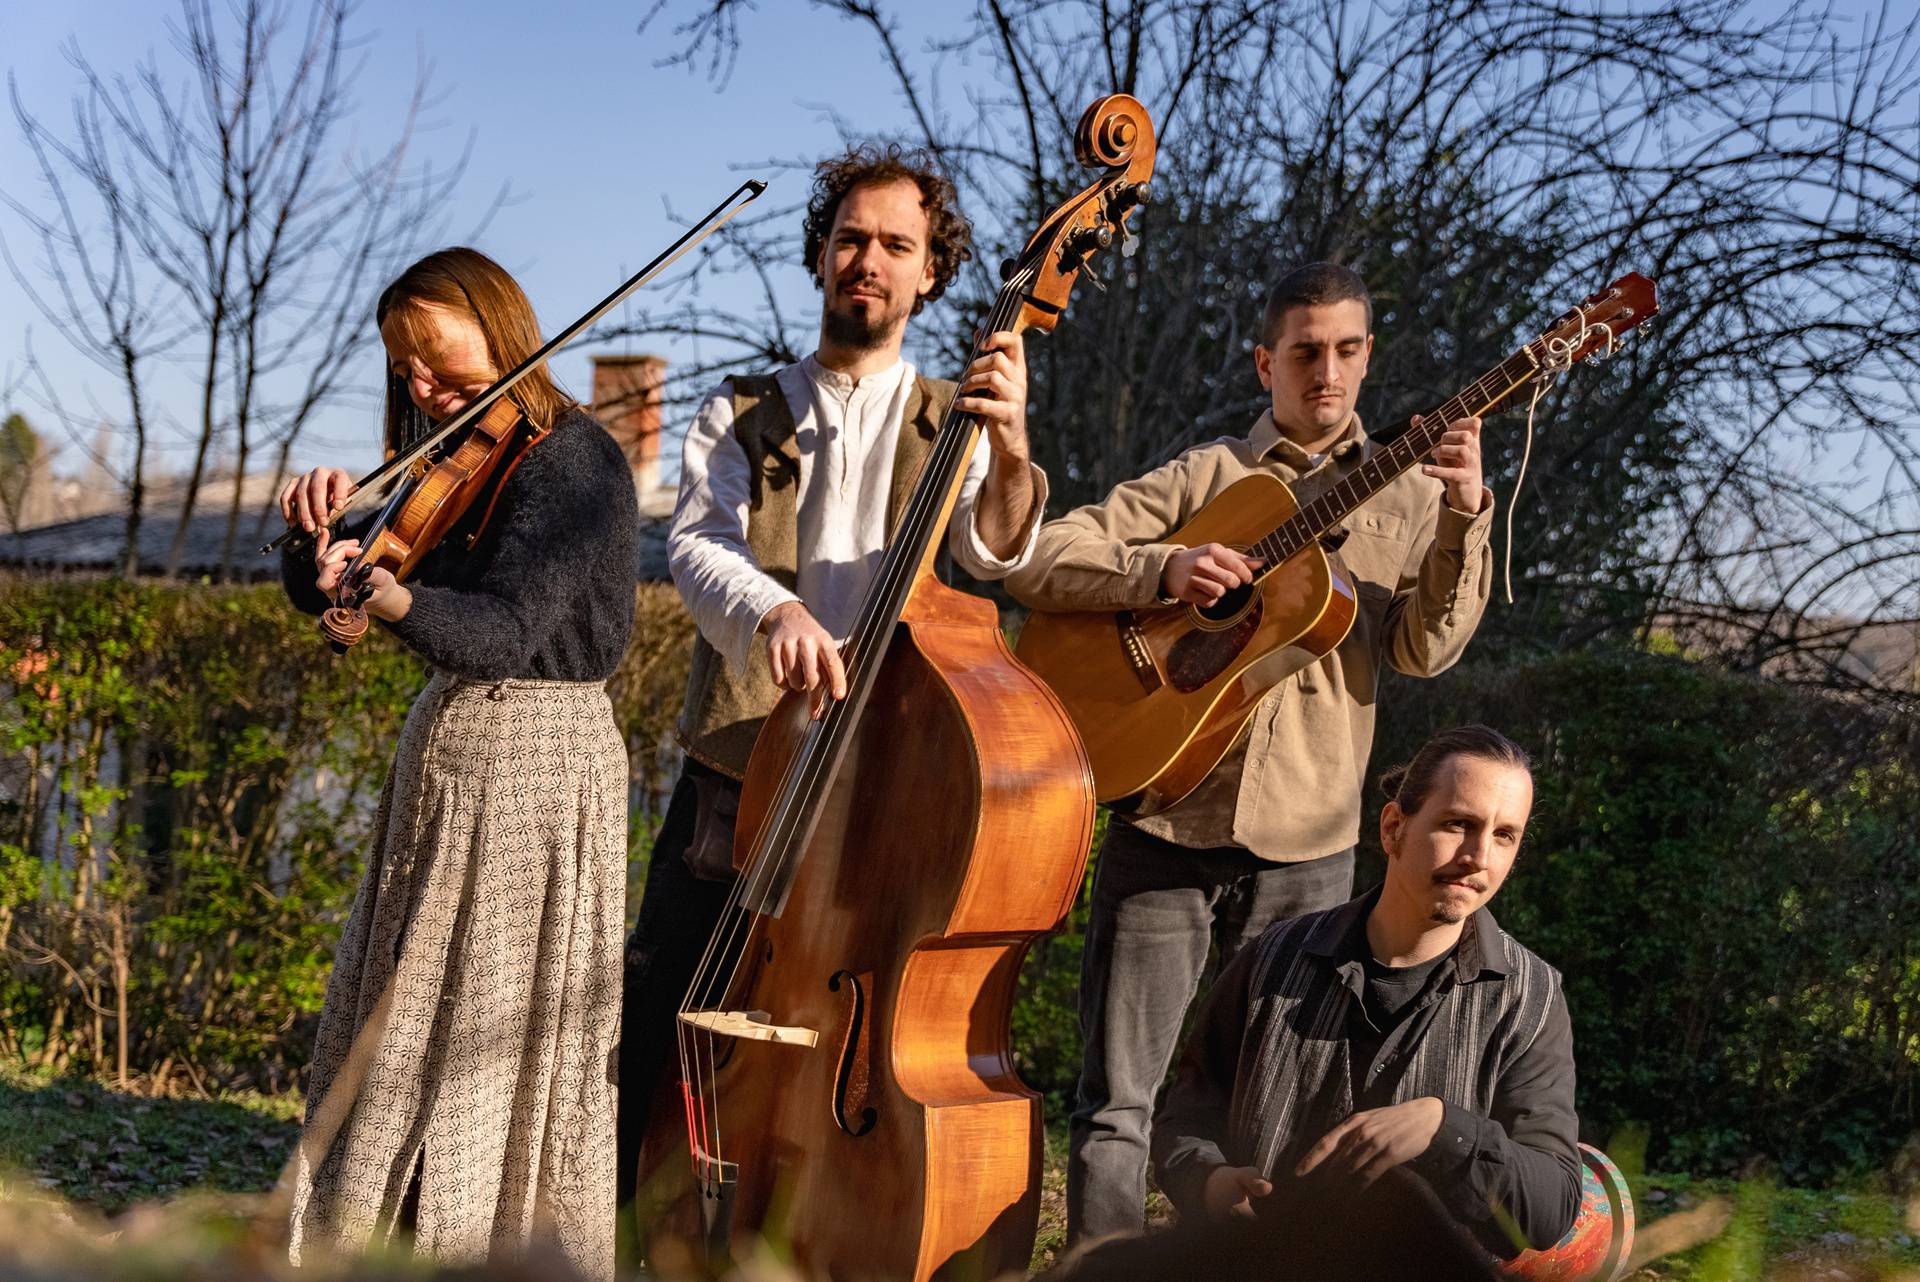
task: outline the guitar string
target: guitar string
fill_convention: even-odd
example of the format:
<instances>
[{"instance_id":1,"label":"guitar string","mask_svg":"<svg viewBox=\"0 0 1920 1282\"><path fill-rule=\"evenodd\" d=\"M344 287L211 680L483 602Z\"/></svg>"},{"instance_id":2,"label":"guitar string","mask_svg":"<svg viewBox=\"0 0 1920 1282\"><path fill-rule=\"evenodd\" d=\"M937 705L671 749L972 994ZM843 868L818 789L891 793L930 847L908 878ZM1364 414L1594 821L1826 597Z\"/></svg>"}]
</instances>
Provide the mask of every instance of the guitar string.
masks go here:
<instances>
[{"instance_id":1,"label":"guitar string","mask_svg":"<svg viewBox=\"0 0 1920 1282\"><path fill-rule=\"evenodd\" d=\"M1571 355L1595 329L1604 334L1609 355L1618 339L1607 323L1592 321L1584 307L1574 309L1583 326L1571 340L1550 333L1530 343L1436 409L1422 416L1420 428L1397 440L1253 544L1268 564L1254 576L1256 583L1317 538L1431 450L1448 422L1467 413L1469 394L1478 393L1489 404L1522 384L1571 365ZM1510 373L1508 368L1529 357L1535 348L1544 348L1541 355L1530 358L1522 370ZM1355 482L1369 482L1365 492L1352 492ZM1530 408L1527 443L1531 446L1532 412ZM1510 528L1513 513L1510 499L1508 515Z\"/></svg>"}]
</instances>

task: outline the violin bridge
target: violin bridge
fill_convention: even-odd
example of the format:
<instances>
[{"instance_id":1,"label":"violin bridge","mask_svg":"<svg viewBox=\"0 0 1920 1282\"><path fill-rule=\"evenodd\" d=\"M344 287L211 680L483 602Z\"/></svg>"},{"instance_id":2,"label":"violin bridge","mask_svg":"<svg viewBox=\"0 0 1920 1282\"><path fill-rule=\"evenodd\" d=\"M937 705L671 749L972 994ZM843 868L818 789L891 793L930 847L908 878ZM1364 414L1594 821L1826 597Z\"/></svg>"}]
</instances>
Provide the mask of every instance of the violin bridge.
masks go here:
<instances>
[{"instance_id":1,"label":"violin bridge","mask_svg":"<svg viewBox=\"0 0 1920 1282\"><path fill-rule=\"evenodd\" d=\"M724 1011L702 1010L680 1012L679 1019L685 1024L713 1034L811 1048L817 1045L819 1035L817 1031L801 1027L773 1025L769 1013L764 1011Z\"/></svg>"}]
</instances>

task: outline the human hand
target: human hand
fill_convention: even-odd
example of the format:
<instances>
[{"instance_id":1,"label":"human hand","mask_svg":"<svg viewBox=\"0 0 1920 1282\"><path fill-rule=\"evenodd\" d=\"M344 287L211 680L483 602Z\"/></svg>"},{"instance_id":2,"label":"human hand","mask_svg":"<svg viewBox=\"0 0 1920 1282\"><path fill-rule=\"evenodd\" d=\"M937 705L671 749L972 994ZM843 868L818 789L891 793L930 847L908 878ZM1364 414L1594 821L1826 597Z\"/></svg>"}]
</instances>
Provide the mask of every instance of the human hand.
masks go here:
<instances>
[{"instance_id":1,"label":"human hand","mask_svg":"<svg viewBox=\"0 0 1920 1282\"><path fill-rule=\"evenodd\" d=\"M362 550L362 544L356 539L334 540L324 524L315 533L315 561L319 571L316 584L322 592L337 601L349 566ZM391 572L383 568L368 567L366 580L369 590L361 606L375 616L391 622L403 617L410 607L411 593L399 584Z\"/></svg>"},{"instance_id":2,"label":"human hand","mask_svg":"<svg viewBox=\"0 0 1920 1282\"><path fill-rule=\"evenodd\" d=\"M1215 1219L1226 1219L1232 1217L1252 1218L1255 1214L1252 1203L1254 1198L1263 1198L1272 1192L1272 1186L1255 1167L1220 1166L1208 1173L1203 1192L1203 1201L1208 1217Z\"/></svg>"},{"instance_id":3,"label":"human hand","mask_svg":"<svg viewBox=\"0 0 1920 1282\"><path fill-rule=\"evenodd\" d=\"M1175 552L1165 563L1162 576L1162 591L1165 596L1204 607L1213 605L1234 589L1252 582L1256 573L1265 563L1263 558L1250 556L1224 544L1212 543Z\"/></svg>"},{"instance_id":4,"label":"human hand","mask_svg":"<svg viewBox=\"0 0 1920 1282\"><path fill-rule=\"evenodd\" d=\"M773 608L762 619L758 628L768 636L770 668L774 682L781 687L812 694L812 714L816 719L823 714L828 699L845 699L849 688L838 644L800 601L789 601Z\"/></svg>"},{"instance_id":5,"label":"human hand","mask_svg":"<svg viewBox=\"0 0 1920 1282\"><path fill-rule=\"evenodd\" d=\"M1432 1142L1444 1115L1444 1105L1438 1097L1427 1096L1390 1106L1356 1113L1332 1129L1303 1156L1295 1172L1302 1177L1321 1167L1333 1173L1356 1176L1364 1188L1390 1170L1422 1154Z\"/></svg>"},{"instance_id":6,"label":"human hand","mask_svg":"<svg viewBox=\"0 0 1920 1282\"><path fill-rule=\"evenodd\" d=\"M957 393L957 407L983 419L994 455L1024 467L1030 456L1026 424L1028 381L1023 338L1013 331L1000 331L989 335L981 344L981 354L966 370Z\"/></svg>"},{"instance_id":7,"label":"human hand","mask_svg":"<svg viewBox=\"0 0 1920 1282\"><path fill-rule=\"evenodd\" d=\"M1421 468L1424 474L1443 480L1446 484L1447 503L1456 511L1475 515L1483 509L1485 498L1480 441L1482 420L1476 416L1452 421L1430 455L1432 461ZM1412 425L1417 428L1422 420L1416 415Z\"/></svg>"},{"instance_id":8,"label":"human hand","mask_svg":"<svg viewBox=\"0 0 1920 1282\"><path fill-rule=\"evenodd\" d=\"M290 527L299 526L309 533L330 523L337 510L354 492L352 481L344 470L331 467L317 467L288 482L278 498L279 511Z\"/></svg>"}]
</instances>

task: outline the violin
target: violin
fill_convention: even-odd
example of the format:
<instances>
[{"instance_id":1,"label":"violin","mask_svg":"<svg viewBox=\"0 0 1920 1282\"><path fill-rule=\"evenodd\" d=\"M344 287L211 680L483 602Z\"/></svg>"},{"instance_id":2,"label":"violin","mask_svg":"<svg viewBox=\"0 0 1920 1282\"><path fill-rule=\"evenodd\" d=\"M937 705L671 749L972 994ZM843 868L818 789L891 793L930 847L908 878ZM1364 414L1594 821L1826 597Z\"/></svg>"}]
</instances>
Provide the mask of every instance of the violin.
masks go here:
<instances>
[{"instance_id":1,"label":"violin","mask_svg":"<svg viewBox=\"0 0 1920 1282\"><path fill-rule=\"evenodd\" d=\"M547 431L532 429L509 394L514 386L642 285L651 281L766 191L765 180L746 180L659 255L416 444L392 454L381 466L355 482L347 500L329 515L330 529L369 494L385 493L385 504L362 539L362 550L343 574L338 605L324 612L319 625L337 653L343 653L366 633L368 622L363 604L371 594L373 569L385 569L401 581L449 535L458 532L470 548L483 531L508 476ZM262 554L312 542L313 536L295 526L261 548Z\"/></svg>"},{"instance_id":2,"label":"violin","mask_svg":"<svg viewBox=\"0 0 1920 1282\"><path fill-rule=\"evenodd\" d=\"M342 575L337 604L323 613L318 624L336 653L345 653L369 628L365 605L373 590L373 570L384 569L400 582L486 499L479 519L463 535L464 546L470 550L482 534L508 476L551 429L533 429L512 399L502 396L474 421L457 447L436 462L423 457L409 469L361 539L362 549Z\"/></svg>"},{"instance_id":3,"label":"violin","mask_svg":"<svg viewBox=\"0 0 1920 1282\"><path fill-rule=\"evenodd\" d=\"M740 876L678 1014L682 1118L656 1107L641 1158L650 1256L663 1274L699 1260L718 1273L734 1250L764 1236L782 1244L806 1275L842 1278L992 1277L1026 1266L1038 1220L1041 1129L1040 1098L1020 1081L1008 1041L1019 965L1034 940L1059 929L1080 888L1094 820L1091 768L1063 704L1012 656L992 603L942 585L933 568L982 425L974 415L949 409L843 650L849 692L814 719L805 693L787 693L765 722L746 770L734 838ZM1078 274L1144 200L1155 157L1154 127L1140 102L1121 93L1096 100L1079 122L1076 153L1099 177L1053 213L1011 262L983 332L1055 328Z\"/></svg>"}]
</instances>

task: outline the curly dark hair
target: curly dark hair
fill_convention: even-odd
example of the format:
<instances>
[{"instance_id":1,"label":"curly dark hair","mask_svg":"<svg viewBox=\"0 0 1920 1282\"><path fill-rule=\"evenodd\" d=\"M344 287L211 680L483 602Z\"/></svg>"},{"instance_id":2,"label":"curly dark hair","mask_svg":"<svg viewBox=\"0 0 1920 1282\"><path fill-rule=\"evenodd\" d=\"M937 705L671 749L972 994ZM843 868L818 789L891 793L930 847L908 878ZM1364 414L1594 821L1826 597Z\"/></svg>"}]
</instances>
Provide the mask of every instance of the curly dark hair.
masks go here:
<instances>
[{"instance_id":1,"label":"curly dark hair","mask_svg":"<svg viewBox=\"0 0 1920 1282\"><path fill-rule=\"evenodd\" d=\"M804 262L817 287L825 287L818 268L822 248L830 234L841 203L849 192L859 185L909 181L917 185L929 223L929 244L934 281L930 290L914 302L915 314L927 302L938 298L957 275L962 264L973 257L971 223L959 210L955 185L940 173L930 152L889 143L860 145L817 164L804 225Z\"/></svg>"}]
</instances>

